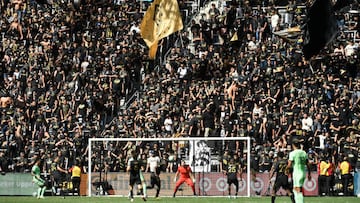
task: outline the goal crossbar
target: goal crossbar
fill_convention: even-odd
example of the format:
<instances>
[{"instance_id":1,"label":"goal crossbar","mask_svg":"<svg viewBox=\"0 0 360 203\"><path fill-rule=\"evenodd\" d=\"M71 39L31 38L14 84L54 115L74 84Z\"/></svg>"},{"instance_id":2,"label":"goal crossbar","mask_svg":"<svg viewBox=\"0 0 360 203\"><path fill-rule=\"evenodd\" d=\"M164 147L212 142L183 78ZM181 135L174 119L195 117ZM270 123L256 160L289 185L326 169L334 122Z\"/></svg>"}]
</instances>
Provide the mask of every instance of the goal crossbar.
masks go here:
<instances>
[{"instance_id":1,"label":"goal crossbar","mask_svg":"<svg viewBox=\"0 0 360 203\"><path fill-rule=\"evenodd\" d=\"M246 197L250 197L250 182L251 184L250 175L250 144L251 138L249 137L179 137L175 138L89 138L88 141L88 196L91 197L92 195L91 187L92 181L92 175L91 177L92 169L91 165L92 147L92 142L111 141L120 141L124 142L133 141L152 141L150 142L159 141L213 141L246 141L247 149L248 151L246 159L247 159L247 168L246 166L247 172L247 184L249 184L247 188L247 193Z\"/></svg>"}]
</instances>

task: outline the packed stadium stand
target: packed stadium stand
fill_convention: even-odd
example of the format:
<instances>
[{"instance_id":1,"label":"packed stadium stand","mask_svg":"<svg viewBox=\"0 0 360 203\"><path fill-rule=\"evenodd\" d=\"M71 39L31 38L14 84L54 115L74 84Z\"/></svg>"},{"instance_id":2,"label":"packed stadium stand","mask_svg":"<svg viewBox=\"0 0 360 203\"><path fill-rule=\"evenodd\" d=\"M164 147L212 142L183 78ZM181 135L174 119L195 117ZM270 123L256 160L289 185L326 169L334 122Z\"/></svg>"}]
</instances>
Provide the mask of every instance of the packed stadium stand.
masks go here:
<instances>
[{"instance_id":1,"label":"packed stadium stand","mask_svg":"<svg viewBox=\"0 0 360 203\"><path fill-rule=\"evenodd\" d=\"M319 160L329 158L336 166L344 157L348 157L353 169L360 170L360 104L359 45L360 39L358 3L354 1L349 7L336 13L339 29L336 39L309 61L302 56L302 46L304 39L300 36L281 37L273 33L292 27L302 26L306 20L307 4L304 0L284 1L235 0L231 1L178 0L185 29L160 41L156 60L149 60L147 47L140 35L139 24L151 1L119 0L60 0L37 1L33 0L0 0L0 118L0 170L3 174L15 172L29 172L37 156L45 160L44 171L50 172L56 156L69 169L76 159L81 161L85 173L87 169L87 139L94 137L134 138L183 137L212 137L247 136L252 138L251 156L254 169L259 172L269 171L278 151L289 153L292 139L301 139L316 172ZM93 171L124 171L127 153L131 145L119 146L114 143L97 148L106 151L99 157L93 157ZM150 149L159 148L165 165L164 171L173 172L168 157L181 157L176 145L156 146L141 146L145 158ZM220 164L225 150L232 155L236 154L240 163L244 152L237 146L227 146L226 149L215 149Z\"/></svg>"}]
</instances>

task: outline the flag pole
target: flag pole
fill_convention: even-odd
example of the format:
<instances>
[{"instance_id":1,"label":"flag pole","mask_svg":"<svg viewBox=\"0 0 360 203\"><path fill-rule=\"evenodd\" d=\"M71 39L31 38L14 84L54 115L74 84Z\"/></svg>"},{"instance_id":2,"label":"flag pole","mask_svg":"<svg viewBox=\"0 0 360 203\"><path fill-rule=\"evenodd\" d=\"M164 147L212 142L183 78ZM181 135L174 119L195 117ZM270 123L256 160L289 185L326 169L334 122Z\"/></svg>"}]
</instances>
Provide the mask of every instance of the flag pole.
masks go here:
<instances>
[{"instance_id":1,"label":"flag pole","mask_svg":"<svg viewBox=\"0 0 360 203\"><path fill-rule=\"evenodd\" d=\"M184 46L182 36L182 35L181 31L178 31L180 39L181 45L183 48Z\"/></svg>"}]
</instances>

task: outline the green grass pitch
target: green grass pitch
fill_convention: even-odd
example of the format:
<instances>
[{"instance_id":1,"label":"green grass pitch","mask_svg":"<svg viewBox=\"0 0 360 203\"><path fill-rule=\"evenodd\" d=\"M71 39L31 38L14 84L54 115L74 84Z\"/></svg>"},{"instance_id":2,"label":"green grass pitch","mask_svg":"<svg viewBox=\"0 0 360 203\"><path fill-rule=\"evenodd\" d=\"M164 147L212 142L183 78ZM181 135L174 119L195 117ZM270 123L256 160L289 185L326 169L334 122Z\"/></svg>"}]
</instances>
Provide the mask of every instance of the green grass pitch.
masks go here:
<instances>
[{"instance_id":1,"label":"green grass pitch","mask_svg":"<svg viewBox=\"0 0 360 203\"><path fill-rule=\"evenodd\" d=\"M45 197L45 199L37 199L34 197L27 196L25 197L1 196L0 199L0 203L113 203L126 202L130 203L130 200L125 197L76 197L68 196L64 198L59 196L53 197ZM153 197L149 197L146 203L152 203L150 202L159 203L236 203L271 203L271 197L252 197L248 198L244 197L239 197L236 199L230 199L226 197L178 197L174 198L170 197L162 197L159 199L154 199ZM305 203L356 203L360 201L360 198L354 197L305 197ZM277 197L276 203L289 203L290 199L287 197ZM135 196L134 203L139 203L144 201L141 198Z\"/></svg>"}]
</instances>

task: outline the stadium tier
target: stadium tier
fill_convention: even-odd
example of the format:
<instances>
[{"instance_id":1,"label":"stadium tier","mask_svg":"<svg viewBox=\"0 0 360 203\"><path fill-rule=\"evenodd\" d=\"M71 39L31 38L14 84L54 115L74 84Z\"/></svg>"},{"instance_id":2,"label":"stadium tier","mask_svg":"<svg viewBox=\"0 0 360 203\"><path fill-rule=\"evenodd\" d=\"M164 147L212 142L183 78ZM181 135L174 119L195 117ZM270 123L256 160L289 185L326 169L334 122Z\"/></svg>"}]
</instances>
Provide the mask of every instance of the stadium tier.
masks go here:
<instances>
[{"instance_id":1,"label":"stadium tier","mask_svg":"<svg viewBox=\"0 0 360 203\"><path fill-rule=\"evenodd\" d=\"M244 173L244 178L249 176L252 180L240 183L240 188L246 186L238 196L266 195L271 186L266 178L277 162L279 153L287 157L292 149L293 139L301 140L301 147L307 154L314 182L304 183L311 195L360 195L357 175L360 168L360 106L359 3L355 0L331 2L327 0L303 1L266 1L146 0L64 0L60 1L0 0L0 170L1 174L0 195L31 195L35 192L31 172L38 158L43 181L35 179L41 189L47 183L45 194L64 195L71 194L94 195L102 184L95 184L91 177L102 179L108 174L108 182L120 179L118 174L122 174L123 182L110 184L121 189L114 189L115 194L126 195L128 148L135 147L144 159L149 157L149 150L158 150L162 162L171 162L176 159L188 159L199 155L190 149L159 144L137 145L139 140L159 142L163 139L209 140L211 152L208 166L209 180L196 170L196 192L203 196L207 185L225 184L223 171L232 156L240 160L249 154L253 173ZM136 140L135 144L124 145L119 142L109 142L96 152L88 142L97 139ZM176 172L175 168L163 172L170 180L164 189L170 194L176 185L171 178ZM245 152L241 141L221 144L213 140L240 139L251 138ZM81 187L75 190L72 182L78 171L75 165L81 169ZM175 196L192 194L191 188L184 187ZM227 195L227 190L222 193L210 193L214 195ZM90 175L89 182L84 180Z\"/></svg>"}]
</instances>

